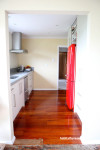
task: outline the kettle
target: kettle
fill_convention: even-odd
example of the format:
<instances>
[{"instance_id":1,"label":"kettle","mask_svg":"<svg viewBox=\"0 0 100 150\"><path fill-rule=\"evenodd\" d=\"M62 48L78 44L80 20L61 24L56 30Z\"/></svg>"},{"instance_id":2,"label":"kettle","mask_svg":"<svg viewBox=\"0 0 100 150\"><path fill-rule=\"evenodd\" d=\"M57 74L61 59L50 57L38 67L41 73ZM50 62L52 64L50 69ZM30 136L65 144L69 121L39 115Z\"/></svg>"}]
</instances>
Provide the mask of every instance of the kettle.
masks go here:
<instances>
[{"instance_id":1,"label":"kettle","mask_svg":"<svg viewBox=\"0 0 100 150\"><path fill-rule=\"evenodd\" d=\"M18 72L24 72L25 68L22 64L21 67L20 65L17 69Z\"/></svg>"}]
</instances>

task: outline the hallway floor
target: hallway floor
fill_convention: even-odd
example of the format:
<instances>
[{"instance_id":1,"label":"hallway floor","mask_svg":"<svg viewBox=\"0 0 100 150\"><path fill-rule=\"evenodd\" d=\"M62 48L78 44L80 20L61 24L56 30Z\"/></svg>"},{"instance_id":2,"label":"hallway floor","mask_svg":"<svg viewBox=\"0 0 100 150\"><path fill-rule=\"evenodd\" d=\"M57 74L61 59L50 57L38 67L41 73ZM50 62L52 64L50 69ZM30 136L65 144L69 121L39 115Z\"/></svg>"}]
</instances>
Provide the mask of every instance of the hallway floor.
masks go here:
<instances>
[{"instance_id":1,"label":"hallway floor","mask_svg":"<svg viewBox=\"0 0 100 150\"><path fill-rule=\"evenodd\" d=\"M26 104L26 106L22 108L15 120L14 123L14 132L16 139L39 139L39 138L43 139L43 143L46 144L66 144L71 143L76 144L80 144L81 142L79 138L81 135L81 128L82 130L81 122L77 114L69 110L68 109L66 105L66 91L64 90L61 90L57 91L34 91L32 92L29 100Z\"/></svg>"}]
</instances>

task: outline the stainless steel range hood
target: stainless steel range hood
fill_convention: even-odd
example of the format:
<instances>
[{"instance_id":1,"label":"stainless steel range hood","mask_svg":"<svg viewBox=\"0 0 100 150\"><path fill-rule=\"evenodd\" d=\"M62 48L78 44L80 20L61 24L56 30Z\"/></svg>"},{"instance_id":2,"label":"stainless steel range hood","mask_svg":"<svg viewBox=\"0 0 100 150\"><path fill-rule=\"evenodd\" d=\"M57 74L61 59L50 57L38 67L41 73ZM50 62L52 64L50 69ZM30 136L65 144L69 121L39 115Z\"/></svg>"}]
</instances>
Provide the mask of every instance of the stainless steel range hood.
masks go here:
<instances>
[{"instance_id":1,"label":"stainless steel range hood","mask_svg":"<svg viewBox=\"0 0 100 150\"><path fill-rule=\"evenodd\" d=\"M22 39L22 35L21 32L13 32L12 35L12 50L10 50L10 52L15 53L28 53L28 51L21 48Z\"/></svg>"}]
</instances>

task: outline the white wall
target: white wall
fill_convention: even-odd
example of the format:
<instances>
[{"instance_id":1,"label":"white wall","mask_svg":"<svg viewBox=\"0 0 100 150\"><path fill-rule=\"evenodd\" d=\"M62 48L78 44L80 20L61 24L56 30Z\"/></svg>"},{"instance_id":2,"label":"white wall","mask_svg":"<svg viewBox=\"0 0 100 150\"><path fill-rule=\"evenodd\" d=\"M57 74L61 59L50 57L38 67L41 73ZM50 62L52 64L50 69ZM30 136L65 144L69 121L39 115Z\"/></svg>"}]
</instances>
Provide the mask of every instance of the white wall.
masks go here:
<instances>
[{"instance_id":1,"label":"white wall","mask_svg":"<svg viewBox=\"0 0 100 150\"><path fill-rule=\"evenodd\" d=\"M58 72L57 71L57 51L58 45L67 45L67 39L22 39L22 48L25 49L25 48L28 49L28 54L20 54L18 55L18 59L19 65L21 65L23 64L24 66L29 65L33 67L34 67L34 77L33 86L35 90L41 89L41 90L45 89L47 90L51 89L53 90L57 89Z\"/></svg>"},{"instance_id":2,"label":"white wall","mask_svg":"<svg viewBox=\"0 0 100 150\"><path fill-rule=\"evenodd\" d=\"M100 25L99 18L100 16L93 13L93 15L91 19L91 14L90 12L88 19L88 24L87 28L89 32L88 33L87 42L88 40L87 50L84 57L85 58L84 63L84 69L82 74L83 78L82 85L83 89L82 94L83 94L82 103L82 112L81 114L83 122L83 129L82 140L86 143L100 143L100 119L98 119L98 117L100 113L100 93L99 89L100 83L100 47L99 48L100 39L99 37L100 33L98 29L100 28L98 28ZM100 14L100 13L97 8L95 11L99 14ZM95 22L97 23L94 23Z\"/></svg>"},{"instance_id":3,"label":"white wall","mask_svg":"<svg viewBox=\"0 0 100 150\"><path fill-rule=\"evenodd\" d=\"M14 138L13 129L12 110L11 98L10 91L10 78L9 61L9 33L7 28L6 28L8 24L7 23L6 18L7 20L7 17L3 11L1 14L0 12L0 41L2 41L0 45L0 50L2 50L0 56L0 68L2 68L2 70L0 74L0 143L10 143L12 142ZM8 40L5 39L8 38Z\"/></svg>"},{"instance_id":4,"label":"white wall","mask_svg":"<svg viewBox=\"0 0 100 150\"><path fill-rule=\"evenodd\" d=\"M100 128L99 130L100 125L100 121L97 117L97 114L100 114L100 110L99 108L100 102L98 101L99 97L99 90L98 92L99 85L99 81L100 83L98 76L99 71L97 67L100 63L99 63L98 59L100 56L99 51L97 52L95 48L93 50L92 46L89 52L89 37L89 29L90 31L89 24L88 20L89 21L87 16L78 16L77 21L77 43L76 62L76 83L75 102L75 112L77 112L82 122L82 134L81 138L83 142L88 144L91 143L100 143ZM94 45L95 39L94 39L91 44ZM98 82L97 80L98 78Z\"/></svg>"},{"instance_id":5,"label":"white wall","mask_svg":"<svg viewBox=\"0 0 100 150\"><path fill-rule=\"evenodd\" d=\"M14 68L18 67L18 58L17 54L16 54L9 52L10 58L10 68ZM9 33L9 50L13 49L12 48L12 35L13 34Z\"/></svg>"},{"instance_id":6,"label":"white wall","mask_svg":"<svg viewBox=\"0 0 100 150\"><path fill-rule=\"evenodd\" d=\"M87 20L87 16L85 15L83 16L78 16L77 19L77 40L76 55L76 80L75 89L76 87L75 92L75 111L77 112L81 119L82 121L81 111L82 113L82 105L83 99L82 101L84 88L83 85L83 81L84 77L83 74L86 57L85 54L86 56L87 46L87 22L88 24Z\"/></svg>"},{"instance_id":7,"label":"white wall","mask_svg":"<svg viewBox=\"0 0 100 150\"><path fill-rule=\"evenodd\" d=\"M86 118L85 113L83 113L87 110L83 107L86 105L87 105L86 99L84 97L86 93L85 94L85 90L87 85L87 79L85 82L85 78L84 73L88 74L87 73L89 72L85 72L86 66L87 60L86 62L87 48L87 41L88 31L87 33L88 23L87 16L78 16L77 19L77 40L76 57L76 75L75 92L75 111L79 116L83 124L83 121L84 123L84 117ZM86 128L85 130L82 123L83 132L82 130L82 135L86 132ZM82 138L84 138L83 136ZM85 121L87 122L86 120Z\"/></svg>"},{"instance_id":8,"label":"white wall","mask_svg":"<svg viewBox=\"0 0 100 150\"><path fill-rule=\"evenodd\" d=\"M98 117L100 113L100 90L99 92L100 86L100 36L100 0L62 0L64 1L58 0L50 0L52 1L46 0L26 0L22 1L18 0L15 1L11 0L4 0L0 1L0 10L1 8L0 14L2 14L2 10L6 10L14 13L19 11L21 13L22 11L22 13L26 12L27 9L29 14L29 12L35 13L34 12L34 11L39 13L39 9L41 13L65 13L72 13L80 14L88 12L88 46L85 59L85 66L83 72L84 78L82 82L84 83L84 89L85 89L82 94L84 103L82 107L84 114L84 118L82 122L82 140L86 143L100 143L100 118ZM7 95L6 99L6 103L10 102L9 101L9 97L6 90L3 87L1 91L4 92L5 90L5 95L3 95L0 92L0 97L2 97L2 100L6 98L4 96ZM6 73L5 76L7 77L8 74L7 69L6 53L2 56L2 52L0 56L2 59L6 66L5 69ZM0 34L0 38L4 44L3 43L1 50L5 51L6 52L7 48L5 48L5 43L6 37ZM4 135L4 139L9 138L8 134L11 134L5 130L7 132L7 136ZM5 80L5 86L9 87L8 86L8 80ZM0 78L4 78L4 73L0 74ZM4 17L5 16L1 16L1 22L3 21ZM6 120L7 122L7 118L10 122L10 117L7 117ZM0 118L1 122L2 124L2 120ZM7 108L10 110L10 107ZM3 117L4 113L2 113ZM1 80L0 81L2 84Z\"/></svg>"}]
</instances>

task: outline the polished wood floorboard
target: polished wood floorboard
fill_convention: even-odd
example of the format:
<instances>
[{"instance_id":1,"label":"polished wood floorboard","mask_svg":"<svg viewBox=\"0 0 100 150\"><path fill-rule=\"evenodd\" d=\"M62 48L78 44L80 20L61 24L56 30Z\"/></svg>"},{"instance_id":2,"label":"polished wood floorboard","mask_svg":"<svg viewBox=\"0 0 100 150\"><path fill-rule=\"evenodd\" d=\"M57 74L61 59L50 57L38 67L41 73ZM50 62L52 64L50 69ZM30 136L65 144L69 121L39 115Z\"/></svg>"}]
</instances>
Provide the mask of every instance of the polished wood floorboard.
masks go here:
<instances>
[{"instance_id":1,"label":"polished wood floorboard","mask_svg":"<svg viewBox=\"0 0 100 150\"><path fill-rule=\"evenodd\" d=\"M39 138L43 139L44 144L80 144L81 142L79 139L80 135L81 137L81 132L82 126L81 122L77 114L69 110L68 109L66 105L66 91L62 90L57 90L59 91L32 91L29 101L27 102L25 107L23 107L16 118L14 122L14 133L17 139L39 139Z\"/></svg>"}]
</instances>

